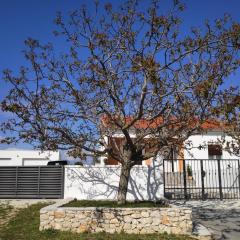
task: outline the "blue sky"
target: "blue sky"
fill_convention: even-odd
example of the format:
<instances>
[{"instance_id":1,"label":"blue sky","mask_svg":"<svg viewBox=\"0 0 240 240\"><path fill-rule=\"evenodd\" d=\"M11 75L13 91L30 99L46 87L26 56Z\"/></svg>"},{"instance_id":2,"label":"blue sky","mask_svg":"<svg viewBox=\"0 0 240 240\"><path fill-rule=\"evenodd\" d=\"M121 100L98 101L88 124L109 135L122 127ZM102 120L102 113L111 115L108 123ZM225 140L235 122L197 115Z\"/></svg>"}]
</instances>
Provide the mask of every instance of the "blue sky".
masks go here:
<instances>
[{"instance_id":1,"label":"blue sky","mask_svg":"<svg viewBox=\"0 0 240 240\"><path fill-rule=\"evenodd\" d=\"M8 68L16 71L20 65L24 65L24 60L22 52L24 48L24 40L28 37L36 38L43 42L54 42L56 41L52 33L54 26L53 20L57 11L65 13L78 8L82 5L94 1L74 0L0 0L0 101L7 92L9 88L1 79L3 69ZM188 0L185 1L187 8L183 15L184 27L186 30L191 26L201 26L205 19L209 19L212 20L220 17L225 13L230 13L236 21L240 22L240 0ZM231 82L239 82L239 73L231 77ZM56 42L58 49L64 48L64 42L58 42ZM0 112L0 121L5 119L6 115ZM147 0L142 0L143 7L149 1ZM104 1L113 3L120 2L121 1ZM171 0L162 0L163 3L169 1Z\"/></svg>"}]
</instances>

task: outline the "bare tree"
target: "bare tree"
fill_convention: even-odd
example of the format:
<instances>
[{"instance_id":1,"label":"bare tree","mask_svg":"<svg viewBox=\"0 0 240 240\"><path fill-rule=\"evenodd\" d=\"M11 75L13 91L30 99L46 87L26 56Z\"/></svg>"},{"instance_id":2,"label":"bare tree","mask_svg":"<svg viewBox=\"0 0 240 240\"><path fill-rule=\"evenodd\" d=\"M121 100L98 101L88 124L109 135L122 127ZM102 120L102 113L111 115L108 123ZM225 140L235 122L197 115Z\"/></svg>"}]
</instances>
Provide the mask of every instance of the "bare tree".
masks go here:
<instances>
[{"instance_id":1,"label":"bare tree","mask_svg":"<svg viewBox=\"0 0 240 240\"><path fill-rule=\"evenodd\" d=\"M4 79L13 86L2 104L2 110L14 113L14 117L5 122L1 129L5 131L11 130L15 133L4 141L9 142L21 140L43 149L67 149L71 155L80 156L83 150L99 155L107 154L121 163L121 172L118 193L118 203L125 203L128 183L131 168L140 162L154 156L160 151L173 145L180 145L193 133L201 130L201 124L209 118L214 118L217 111L218 101L222 93L222 89L228 85L226 81L227 77L239 67L240 25L227 16L212 23L206 22L202 28L193 28L186 32L181 32L181 19L178 15L185 7L176 0L170 10L162 12L161 1L154 0L143 10L140 1L128 0L116 9L110 3L103 7L96 1L94 11L90 11L85 7L72 12L66 20L59 12L56 19L57 30L53 33L66 39L66 52L57 55L51 44L43 45L33 39L26 40L25 56L28 62L27 67L21 67L18 75L14 75L10 70L4 70ZM117 147L113 135L120 132L124 139L124 147L115 151ZM145 153L141 150L146 146L146 138L151 138L150 145L151 151ZM137 127L142 121L146 122L144 128ZM112 145L105 140L111 139ZM131 132L136 133L133 138Z\"/></svg>"}]
</instances>

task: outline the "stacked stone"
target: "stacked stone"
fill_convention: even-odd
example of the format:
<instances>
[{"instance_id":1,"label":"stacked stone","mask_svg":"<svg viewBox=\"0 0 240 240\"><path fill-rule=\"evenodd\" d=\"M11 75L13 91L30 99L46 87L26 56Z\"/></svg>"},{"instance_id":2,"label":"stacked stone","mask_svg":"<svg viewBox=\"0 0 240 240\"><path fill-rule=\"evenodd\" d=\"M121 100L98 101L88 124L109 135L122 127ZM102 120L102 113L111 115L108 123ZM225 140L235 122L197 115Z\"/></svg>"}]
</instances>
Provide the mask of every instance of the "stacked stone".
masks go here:
<instances>
[{"instance_id":1,"label":"stacked stone","mask_svg":"<svg viewBox=\"0 0 240 240\"><path fill-rule=\"evenodd\" d=\"M165 232L179 234L187 234L192 232L192 210L189 208L179 208L175 207L169 208L81 208L57 207L53 205L53 207L47 207L40 210L40 230L51 229L55 229L65 231L70 231L79 233L88 232L105 232L109 233L122 232L140 234L161 233Z\"/></svg>"}]
</instances>

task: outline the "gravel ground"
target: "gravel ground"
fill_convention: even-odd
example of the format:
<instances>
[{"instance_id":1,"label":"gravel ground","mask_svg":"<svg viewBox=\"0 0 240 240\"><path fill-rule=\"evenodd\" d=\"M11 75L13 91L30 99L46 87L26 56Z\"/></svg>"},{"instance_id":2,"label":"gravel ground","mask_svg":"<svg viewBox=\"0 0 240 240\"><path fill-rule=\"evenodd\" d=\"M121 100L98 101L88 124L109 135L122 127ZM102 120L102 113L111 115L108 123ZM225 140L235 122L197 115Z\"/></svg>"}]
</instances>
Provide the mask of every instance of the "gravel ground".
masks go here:
<instances>
[{"instance_id":1,"label":"gravel ground","mask_svg":"<svg viewBox=\"0 0 240 240\"><path fill-rule=\"evenodd\" d=\"M180 201L176 201L171 204L178 205L188 206L193 208L193 219L196 224L200 224L204 226L211 232L214 239L217 240L221 240L225 239L232 240L240 240L240 200L230 200L226 201L186 201L188 202Z\"/></svg>"}]
</instances>

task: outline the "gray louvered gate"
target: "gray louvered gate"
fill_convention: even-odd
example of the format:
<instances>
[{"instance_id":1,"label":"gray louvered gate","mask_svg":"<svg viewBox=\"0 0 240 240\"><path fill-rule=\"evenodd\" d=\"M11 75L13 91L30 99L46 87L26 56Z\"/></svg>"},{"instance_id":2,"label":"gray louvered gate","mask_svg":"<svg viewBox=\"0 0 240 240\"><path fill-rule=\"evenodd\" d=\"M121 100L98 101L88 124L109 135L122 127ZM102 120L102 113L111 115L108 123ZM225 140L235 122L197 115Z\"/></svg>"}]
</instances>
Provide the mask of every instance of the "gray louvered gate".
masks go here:
<instances>
[{"instance_id":1,"label":"gray louvered gate","mask_svg":"<svg viewBox=\"0 0 240 240\"><path fill-rule=\"evenodd\" d=\"M27 166L11 167L5 166L0 168L0 198L8 198L23 199L32 198L39 199L44 198L48 199L55 198L63 198L64 190L64 166Z\"/></svg>"}]
</instances>

